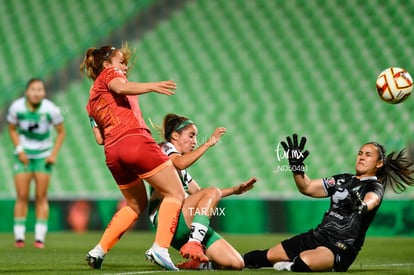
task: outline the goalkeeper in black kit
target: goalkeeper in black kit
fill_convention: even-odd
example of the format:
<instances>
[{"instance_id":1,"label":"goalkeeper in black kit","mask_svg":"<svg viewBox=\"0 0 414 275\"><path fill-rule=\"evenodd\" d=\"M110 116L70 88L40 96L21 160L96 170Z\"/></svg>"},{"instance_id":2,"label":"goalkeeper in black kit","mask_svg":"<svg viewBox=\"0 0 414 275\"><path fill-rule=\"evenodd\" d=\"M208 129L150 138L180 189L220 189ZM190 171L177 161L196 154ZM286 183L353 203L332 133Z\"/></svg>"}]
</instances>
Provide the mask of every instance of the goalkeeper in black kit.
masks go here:
<instances>
[{"instance_id":1,"label":"goalkeeper in black kit","mask_svg":"<svg viewBox=\"0 0 414 275\"><path fill-rule=\"evenodd\" d=\"M290 169L297 187L302 194L315 198L330 197L330 208L326 211L320 224L315 228L286 240L269 249L250 251L244 255L245 268L273 267L277 270L284 270L298 272L320 272L329 271L346 272L356 258L364 243L366 233L380 206L384 195L385 187L390 186L396 193L405 191L406 187L414 185L413 170L413 162L407 158L405 150L387 155L383 146L375 142L365 143L359 150L356 158L355 169L355 174L342 174L320 179L310 179L305 173L304 161L309 154L309 150L304 150L306 138L302 137L299 143L298 136L294 135L281 143L289 159Z\"/></svg>"}]
</instances>

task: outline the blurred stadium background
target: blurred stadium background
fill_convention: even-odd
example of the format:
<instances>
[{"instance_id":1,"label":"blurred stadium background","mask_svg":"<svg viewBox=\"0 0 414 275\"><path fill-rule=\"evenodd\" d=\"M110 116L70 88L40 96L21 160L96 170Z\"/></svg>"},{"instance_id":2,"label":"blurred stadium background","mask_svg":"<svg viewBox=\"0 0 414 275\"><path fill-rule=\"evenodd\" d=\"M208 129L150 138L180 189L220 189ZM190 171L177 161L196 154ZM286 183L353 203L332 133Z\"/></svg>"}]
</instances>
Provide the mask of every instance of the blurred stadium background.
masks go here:
<instances>
[{"instance_id":1,"label":"blurred stadium background","mask_svg":"<svg viewBox=\"0 0 414 275\"><path fill-rule=\"evenodd\" d=\"M106 225L121 196L105 165L102 148L96 145L91 133L85 107L91 82L81 77L78 68L87 48L110 44L118 47L126 40L136 49L136 62L130 73L130 80L151 81L174 79L178 84L178 89L173 97L150 94L139 97L146 119L160 125L165 114L176 113L190 117L199 127L199 142L205 141L216 127L225 126L228 130L221 143L212 148L189 172L204 186L215 185L226 188L256 175L259 180L255 189L241 197L224 199L220 206L226 208L226 217L217 217L213 222L218 229L227 232L298 232L306 229L319 221L328 200L308 200L298 193L288 172L283 171L288 163L277 155L278 142L294 132L308 137L308 174L312 177L328 176L343 172L353 172L356 153L362 143L374 140L384 144L389 151L412 146L414 127L412 116L414 99L410 98L400 106L380 102L375 89L375 78L385 67L398 66L414 72L412 61L414 38L411 34L414 2L398 0L379 1L301 0L102 0L98 1L76 0L1 0L0 5L0 52L1 126L0 163L1 167L0 182L1 231L11 231L14 191L11 162L13 149L8 135L5 117L10 101L22 96L27 79L36 76L46 80L49 97L59 105L64 113L67 136L54 171L50 187L51 211L50 230L65 230L69 228L65 217L72 202L85 200L93 206L88 228L97 229ZM389 193L370 233L374 235L414 235L414 188L403 194ZM148 228L142 218L136 228Z\"/></svg>"}]
</instances>

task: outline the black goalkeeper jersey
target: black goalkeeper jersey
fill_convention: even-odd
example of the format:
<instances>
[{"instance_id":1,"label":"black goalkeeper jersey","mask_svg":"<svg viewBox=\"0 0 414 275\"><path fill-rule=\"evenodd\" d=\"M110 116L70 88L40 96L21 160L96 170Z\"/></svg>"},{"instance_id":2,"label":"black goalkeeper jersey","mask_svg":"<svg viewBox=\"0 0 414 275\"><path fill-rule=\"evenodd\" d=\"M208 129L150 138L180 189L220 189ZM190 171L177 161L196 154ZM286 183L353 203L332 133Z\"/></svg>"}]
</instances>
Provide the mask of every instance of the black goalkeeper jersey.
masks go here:
<instances>
[{"instance_id":1,"label":"black goalkeeper jersey","mask_svg":"<svg viewBox=\"0 0 414 275\"><path fill-rule=\"evenodd\" d=\"M374 192L379 196L381 201L384 195L384 186L379 182L375 176L358 179L353 174L341 174L328 178L322 179L324 187L330 200L330 207L325 213L321 223L314 229L315 237L321 240L329 243L341 249L351 249L358 253L364 242L366 233L377 212L381 203L375 208L361 215L360 215L353 210L353 205L351 193L357 191L362 199L367 192Z\"/></svg>"}]
</instances>

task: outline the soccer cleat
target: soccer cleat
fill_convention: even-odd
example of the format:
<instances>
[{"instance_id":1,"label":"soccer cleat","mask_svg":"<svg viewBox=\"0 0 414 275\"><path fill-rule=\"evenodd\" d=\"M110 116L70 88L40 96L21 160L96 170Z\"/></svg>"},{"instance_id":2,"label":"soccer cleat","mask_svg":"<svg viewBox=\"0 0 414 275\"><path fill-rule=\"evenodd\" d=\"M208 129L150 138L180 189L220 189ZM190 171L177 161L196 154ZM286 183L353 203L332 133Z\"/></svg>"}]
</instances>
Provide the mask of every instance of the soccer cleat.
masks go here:
<instances>
[{"instance_id":1,"label":"soccer cleat","mask_svg":"<svg viewBox=\"0 0 414 275\"><path fill-rule=\"evenodd\" d=\"M209 260L207 256L204 253L201 243L195 241L192 241L188 242L182 246L179 252L184 258L188 258L197 259L201 262L208 262Z\"/></svg>"},{"instance_id":2,"label":"soccer cleat","mask_svg":"<svg viewBox=\"0 0 414 275\"><path fill-rule=\"evenodd\" d=\"M87 253L86 258L87 263L91 268L96 269L101 269L104 258L102 257L95 257L93 256L89 253Z\"/></svg>"},{"instance_id":3,"label":"soccer cleat","mask_svg":"<svg viewBox=\"0 0 414 275\"><path fill-rule=\"evenodd\" d=\"M41 240L36 240L34 243L34 247L40 249L46 248L45 247L45 246L44 242L40 241Z\"/></svg>"},{"instance_id":4,"label":"soccer cleat","mask_svg":"<svg viewBox=\"0 0 414 275\"><path fill-rule=\"evenodd\" d=\"M174 264L171 259L167 249L163 248L157 249L159 251L155 251L154 246L145 252L145 256L147 260L158 265L159 266L168 270L178 271L179 270Z\"/></svg>"},{"instance_id":5,"label":"soccer cleat","mask_svg":"<svg viewBox=\"0 0 414 275\"><path fill-rule=\"evenodd\" d=\"M211 270L213 269L212 264L211 262L202 262L197 259L189 259L188 261L181 263L180 263L176 266L181 269L185 269L202 270Z\"/></svg>"},{"instance_id":6,"label":"soccer cleat","mask_svg":"<svg viewBox=\"0 0 414 275\"><path fill-rule=\"evenodd\" d=\"M101 269L105 255L101 250L96 247L95 248L89 251L86 255L86 259L87 263L91 268L96 269ZM100 249L100 246L99 247Z\"/></svg>"},{"instance_id":7,"label":"soccer cleat","mask_svg":"<svg viewBox=\"0 0 414 275\"><path fill-rule=\"evenodd\" d=\"M15 247L17 248L21 248L25 247L25 243L24 240L19 240L21 239L15 241Z\"/></svg>"},{"instance_id":8,"label":"soccer cleat","mask_svg":"<svg viewBox=\"0 0 414 275\"><path fill-rule=\"evenodd\" d=\"M278 262L273 265L273 267L275 270L282 271L291 271L291 267L293 264L293 262L285 261L280 261L282 262Z\"/></svg>"}]
</instances>

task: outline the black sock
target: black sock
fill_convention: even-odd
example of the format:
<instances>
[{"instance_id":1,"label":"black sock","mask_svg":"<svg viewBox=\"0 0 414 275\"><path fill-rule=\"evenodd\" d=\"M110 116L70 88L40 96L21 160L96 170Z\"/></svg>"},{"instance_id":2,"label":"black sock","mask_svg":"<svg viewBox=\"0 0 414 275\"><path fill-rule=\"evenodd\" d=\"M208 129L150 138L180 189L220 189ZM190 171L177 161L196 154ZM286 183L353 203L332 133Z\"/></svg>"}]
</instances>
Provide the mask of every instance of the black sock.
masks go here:
<instances>
[{"instance_id":1,"label":"black sock","mask_svg":"<svg viewBox=\"0 0 414 275\"><path fill-rule=\"evenodd\" d=\"M312 271L306 263L298 256L293 259L293 265L291 266L291 270L295 272L312 272Z\"/></svg>"},{"instance_id":2,"label":"black sock","mask_svg":"<svg viewBox=\"0 0 414 275\"><path fill-rule=\"evenodd\" d=\"M244 260L246 269L247 268L255 268L268 267L272 267L273 265L267 258L267 253L268 249L265 250L257 250L251 251L243 255Z\"/></svg>"}]
</instances>

